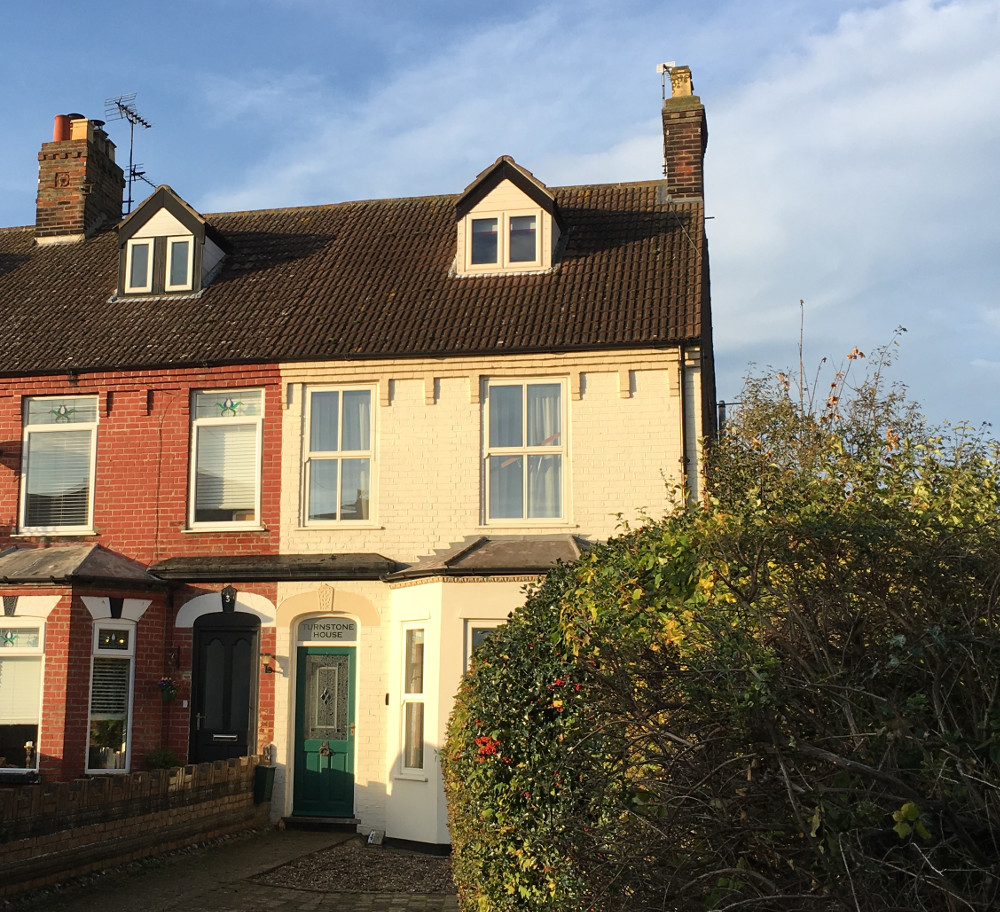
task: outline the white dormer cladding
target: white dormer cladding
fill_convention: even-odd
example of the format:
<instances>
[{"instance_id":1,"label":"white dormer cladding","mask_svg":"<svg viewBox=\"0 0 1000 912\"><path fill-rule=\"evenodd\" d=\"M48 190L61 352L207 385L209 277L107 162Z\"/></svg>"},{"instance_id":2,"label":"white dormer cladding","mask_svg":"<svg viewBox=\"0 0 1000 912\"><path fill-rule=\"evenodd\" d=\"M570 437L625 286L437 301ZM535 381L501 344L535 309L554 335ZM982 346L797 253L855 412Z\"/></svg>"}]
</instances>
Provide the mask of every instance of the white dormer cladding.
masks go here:
<instances>
[{"instance_id":1,"label":"white dormer cladding","mask_svg":"<svg viewBox=\"0 0 1000 912\"><path fill-rule=\"evenodd\" d=\"M515 274L544 271L551 268L560 230L558 214L553 196L546 187L506 155L476 178L457 203L457 252L454 271L459 275Z\"/></svg>"},{"instance_id":2,"label":"white dormer cladding","mask_svg":"<svg viewBox=\"0 0 1000 912\"><path fill-rule=\"evenodd\" d=\"M196 292L206 285L225 255L224 242L206 223L203 218L166 186L161 186L128 217L120 228L119 239L121 254L119 273L118 295L167 295Z\"/></svg>"}]
</instances>

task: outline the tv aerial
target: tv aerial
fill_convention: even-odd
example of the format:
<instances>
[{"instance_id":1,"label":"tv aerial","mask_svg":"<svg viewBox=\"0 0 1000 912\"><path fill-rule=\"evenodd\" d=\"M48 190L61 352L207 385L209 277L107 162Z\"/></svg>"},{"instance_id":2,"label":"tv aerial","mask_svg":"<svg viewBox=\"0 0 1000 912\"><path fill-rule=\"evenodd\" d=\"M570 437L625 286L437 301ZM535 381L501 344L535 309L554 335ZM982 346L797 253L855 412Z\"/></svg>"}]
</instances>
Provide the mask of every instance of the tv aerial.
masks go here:
<instances>
[{"instance_id":1,"label":"tv aerial","mask_svg":"<svg viewBox=\"0 0 1000 912\"><path fill-rule=\"evenodd\" d=\"M153 125L137 112L134 103L137 93L131 93L107 99L105 103L105 116L107 120L127 120L130 126L130 139L128 181L128 193L126 214L130 213L133 200L132 195L132 185L135 180L142 180L152 186L156 186L145 177L145 172L141 170L142 164L133 162L134 140L134 131L136 124L148 129Z\"/></svg>"}]
</instances>

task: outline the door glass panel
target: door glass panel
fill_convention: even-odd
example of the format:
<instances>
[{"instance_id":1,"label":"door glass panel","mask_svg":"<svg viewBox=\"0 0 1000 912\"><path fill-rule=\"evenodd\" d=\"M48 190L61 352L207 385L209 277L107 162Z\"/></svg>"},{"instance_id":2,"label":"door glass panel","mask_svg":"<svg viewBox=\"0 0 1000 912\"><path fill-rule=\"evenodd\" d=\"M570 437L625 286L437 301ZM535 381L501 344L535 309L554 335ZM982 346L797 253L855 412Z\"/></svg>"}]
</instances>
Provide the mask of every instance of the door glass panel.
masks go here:
<instances>
[{"instance_id":1,"label":"door glass panel","mask_svg":"<svg viewBox=\"0 0 1000 912\"><path fill-rule=\"evenodd\" d=\"M338 719L338 702L337 698L339 670L337 666L321 666L316 669L313 684L316 691L313 703L315 713L313 723L315 729L326 729L335 731L339 728Z\"/></svg>"},{"instance_id":2,"label":"door glass panel","mask_svg":"<svg viewBox=\"0 0 1000 912\"><path fill-rule=\"evenodd\" d=\"M423 769L424 732L424 703L410 702L405 704L404 735L404 767L410 769Z\"/></svg>"},{"instance_id":3,"label":"door glass panel","mask_svg":"<svg viewBox=\"0 0 1000 912\"><path fill-rule=\"evenodd\" d=\"M348 736L349 700L349 658L344 655L308 655L306 661L306 672L307 676L305 726L304 737L308 740L346 740Z\"/></svg>"}]
</instances>

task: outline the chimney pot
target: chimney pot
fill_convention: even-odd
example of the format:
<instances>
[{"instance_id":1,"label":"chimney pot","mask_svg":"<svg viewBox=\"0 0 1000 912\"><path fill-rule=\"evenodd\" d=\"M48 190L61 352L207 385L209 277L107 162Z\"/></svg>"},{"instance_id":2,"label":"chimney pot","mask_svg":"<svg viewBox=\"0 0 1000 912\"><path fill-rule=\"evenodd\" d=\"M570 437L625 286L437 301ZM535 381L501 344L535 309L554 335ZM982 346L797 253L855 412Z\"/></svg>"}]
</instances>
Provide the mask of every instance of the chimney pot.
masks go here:
<instances>
[{"instance_id":1,"label":"chimney pot","mask_svg":"<svg viewBox=\"0 0 1000 912\"><path fill-rule=\"evenodd\" d=\"M58 142L70 139L70 119L69 115L56 115L54 120L53 141Z\"/></svg>"},{"instance_id":2,"label":"chimney pot","mask_svg":"<svg viewBox=\"0 0 1000 912\"><path fill-rule=\"evenodd\" d=\"M71 134L70 138L73 140L84 139L89 139L92 134L92 124L86 117L79 117L71 120L70 126Z\"/></svg>"},{"instance_id":3,"label":"chimney pot","mask_svg":"<svg viewBox=\"0 0 1000 912\"><path fill-rule=\"evenodd\" d=\"M690 68L686 66L676 66L670 69L671 91L672 97L676 98L683 97L689 97L693 95L693 83Z\"/></svg>"}]
</instances>

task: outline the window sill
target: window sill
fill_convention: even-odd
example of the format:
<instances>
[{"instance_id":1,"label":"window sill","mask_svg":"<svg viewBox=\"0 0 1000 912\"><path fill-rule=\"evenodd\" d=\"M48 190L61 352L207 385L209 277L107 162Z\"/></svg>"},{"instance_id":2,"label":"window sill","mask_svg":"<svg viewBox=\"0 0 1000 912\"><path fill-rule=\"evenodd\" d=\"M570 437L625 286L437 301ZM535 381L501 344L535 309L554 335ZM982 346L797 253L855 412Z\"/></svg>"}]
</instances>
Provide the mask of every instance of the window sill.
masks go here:
<instances>
[{"instance_id":1,"label":"window sill","mask_svg":"<svg viewBox=\"0 0 1000 912\"><path fill-rule=\"evenodd\" d=\"M398 780L418 782L428 782L430 777L417 772L396 772L393 776L393 780Z\"/></svg>"},{"instance_id":2,"label":"window sill","mask_svg":"<svg viewBox=\"0 0 1000 912\"><path fill-rule=\"evenodd\" d=\"M257 524L234 524L207 525L201 526L187 527L181 530L182 534L213 534L239 532L269 532L268 526Z\"/></svg>"},{"instance_id":3,"label":"window sill","mask_svg":"<svg viewBox=\"0 0 1000 912\"><path fill-rule=\"evenodd\" d=\"M488 521L479 525L478 531L485 531L500 529L510 529L543 528L547 530L571 530L580 527L568 519L499 519Z\"/></svg>"},{"instance_id":4,"label":"window sill","mask_svg":"<svg viewBox=\"0 0 1000 912\"><path fill-rule=\"evenodd\" d=\"M469 278L480 278L494 276L527 275L541 275L548 274L554 271L554 266L545 266L538 263L520 267L508 266L500 267L494 266L485 268L480 264L466 266L460 271L456 269L453 276L458 279Z\"/></svg>"},{"instance_id":5,"label":"window sill","mask_svg":"<svg viewBox=\"0 0 1000 912\"><path fill-rule=\"evenodd\" d=\"M19 785L33 784L40 781L40 777L37 769L3 769L0 773L0 784Z\"/></svg>"},{"instance_id":6,"label":"window sill","mask_svg":"<svg viewBox=\"0 0 1000 912\"><path fill-rule=\"evenodd\" d=\"M301 525L296 526L295 531L300 532L317 532L365 530L384 530L384 526L377 522L367 521L342 521L322 523L315 522L307 525Z\"/></svg>"},{"instance_id":7,"label":"window sill","mask_svg":"<svg viewBox=\"0 0 1000 912\"><path fill-rule=\"evenodd\" d=\"M22 530L15 533L11 533L10 537L16 539L66 537L95 537L99 534L94 528L81 528L72 530L60 529L56 530L50 529L28 530Z\"/></svg>"}]
</instances>

